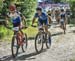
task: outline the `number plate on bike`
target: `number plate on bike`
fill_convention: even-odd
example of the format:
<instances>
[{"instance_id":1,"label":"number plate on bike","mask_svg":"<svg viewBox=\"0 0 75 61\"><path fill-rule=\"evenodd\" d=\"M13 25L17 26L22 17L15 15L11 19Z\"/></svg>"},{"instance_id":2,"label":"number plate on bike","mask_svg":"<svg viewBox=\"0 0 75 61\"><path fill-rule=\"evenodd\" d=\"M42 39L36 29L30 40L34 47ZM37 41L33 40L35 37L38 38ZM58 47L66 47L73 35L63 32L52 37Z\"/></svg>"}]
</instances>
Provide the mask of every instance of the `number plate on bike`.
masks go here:
<instances>
[{"instance_id":1,"label":"number plate on bike","mask_svg":"<svg viewBox=\"0 0 75 61\"><path fill-rule=\"evenodd\" d=\"M62 22L64 22L64 19L59 20Z\"/></svg>"},{"instance_id":2,"label":"number plate on bike","mask_svg":"<svg viewBox=\"0 0 75 61\"><path fill-rule=\"evenodd\" d=\"M19 31L19 27L14 27L13 30L15 31Z\"/></svg>"}]
</instances>

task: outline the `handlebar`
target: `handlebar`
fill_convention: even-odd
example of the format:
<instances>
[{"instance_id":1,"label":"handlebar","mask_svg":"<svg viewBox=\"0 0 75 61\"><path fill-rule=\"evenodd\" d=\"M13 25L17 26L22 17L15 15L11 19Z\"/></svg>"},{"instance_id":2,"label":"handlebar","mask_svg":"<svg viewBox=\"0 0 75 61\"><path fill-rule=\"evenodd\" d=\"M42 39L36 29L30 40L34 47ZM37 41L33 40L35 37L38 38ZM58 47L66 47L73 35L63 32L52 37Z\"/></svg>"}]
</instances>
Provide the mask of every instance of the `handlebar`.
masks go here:
<instances>
[{"instance_id":1,"label":"handlebar","mask_svg":"<svg viewBox=\"0 0 75 61\"><path fill-rule=\"evenodd\" d=\"M10 26L10 28L8 25L4 26L8 29L12 30L14 27ZM27 29L29 27L26 26L22 26L24 27L20 27L20 29Z\"/></svg>"}]
</instances>

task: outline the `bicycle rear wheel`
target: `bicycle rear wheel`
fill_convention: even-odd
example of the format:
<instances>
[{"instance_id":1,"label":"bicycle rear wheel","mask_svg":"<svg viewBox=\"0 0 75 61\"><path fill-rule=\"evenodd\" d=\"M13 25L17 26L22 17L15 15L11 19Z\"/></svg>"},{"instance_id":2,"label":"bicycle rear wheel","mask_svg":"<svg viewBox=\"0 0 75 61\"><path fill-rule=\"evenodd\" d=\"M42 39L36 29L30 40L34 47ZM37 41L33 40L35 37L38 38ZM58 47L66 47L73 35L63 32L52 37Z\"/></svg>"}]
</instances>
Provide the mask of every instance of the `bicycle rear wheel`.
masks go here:
<instances>
[{"instance_id":1,"label":"bicycle rear wheel","mask_svg":"<svg viewBox=\"0 0 75 61\"><path fill-rule=\"evenodd\" d=\"M43 48L43 40L44 42L43 38L44 39L42 34L37 33L39 34L36 35L35 42L35 49L37 53L38 53L42 52Z\"/></svg>"},{"instance_id":2,"label":"bicycle rear wheel","mask_svg":"<svg viewBox=\"0 0 75 61\"><path fill-rule=\"evenodd\" d=\"M63 24L63 29L65 35L66 33L66 28Z\"/></svg>"},{"instance_id":3,"label":"bicycle rear wheel","mask_svg":"<svg viewBox=\"0 0 75 61\"><path fill-rule=\"evenodd\" d=\"M46 35L46 47L49 49L51 45L51 35L47 34Z\"/></svg>"},{"instance_id":4,"label":"bicycle rear wheel","mask_svg":"<svg viewBox=\"0 0 75 61\"><path fill-rule=\"evenodd\" d=\"M24 36L25 36L23 39L22 51L25 52L27 48L28 44L27 37L26 33Z\"/></svg>"},{"instance_id":5,"label":"bicycle rear wheel","mask_svg":"<svg viewBox=\"0 0 75 61\"><path fill-rule=\"evenodd\" d=\"M18 41L17 37L14 37L13 35L11 46L12 56L15 57L17 56L19 47L18 42Z\"/></svg>"}]
</instances>

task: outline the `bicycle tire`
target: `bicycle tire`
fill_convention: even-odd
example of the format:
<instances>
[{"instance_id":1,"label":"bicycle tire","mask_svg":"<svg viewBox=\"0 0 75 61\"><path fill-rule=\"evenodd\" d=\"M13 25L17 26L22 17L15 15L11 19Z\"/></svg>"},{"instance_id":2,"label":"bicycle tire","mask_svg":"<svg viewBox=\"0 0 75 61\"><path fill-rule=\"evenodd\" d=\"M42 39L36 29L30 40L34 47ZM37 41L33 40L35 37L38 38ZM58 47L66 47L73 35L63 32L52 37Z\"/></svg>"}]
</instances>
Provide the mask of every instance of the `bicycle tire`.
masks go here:
<instances>
[{"instance_id":1,"label":"bicycle tire","mask_svg":"<svg viewBox=\"0 0 75 61\"><path fill-rule=\"evenodd\" d=\"M17 38L13 36L12 38L11 47L12 57L15 58L17 56L19 47ZM17 42L16 52L15 54L13 49L15 41L14 42L15 38Z\"/></svg>"},{"instance_id":2,"label":"bicycle tire","mask_svg":"<svg viewBox=\"0 0 75 61\"><path fill-rule=\"evenodd\" d=\"M65 33L66 35L66 29L63 24L64 35Z\"/></svg>"},{"instance_id":3,"label":"bicycle tire","mask_svg":"<svg viewBox=\"0 0 75 61\"><path fill-rule=\"evenodd\" d=\"M41 34L38 33L36 36L35 41L35 49L37 53L38 53L42 52L43 48L43 41L41 40L39 41L42 41L41 49L39 50L38 51L37 43L37 39Z\"/></svg>"}]
</instances>

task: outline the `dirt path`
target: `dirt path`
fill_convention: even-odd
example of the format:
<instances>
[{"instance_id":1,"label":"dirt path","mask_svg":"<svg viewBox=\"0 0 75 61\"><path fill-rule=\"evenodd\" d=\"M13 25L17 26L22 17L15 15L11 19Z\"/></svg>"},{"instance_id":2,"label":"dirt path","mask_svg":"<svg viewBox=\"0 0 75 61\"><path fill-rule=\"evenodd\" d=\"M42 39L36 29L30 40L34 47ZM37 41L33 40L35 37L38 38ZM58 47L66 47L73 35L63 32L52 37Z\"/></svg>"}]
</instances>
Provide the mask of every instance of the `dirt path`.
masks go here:
<instances>
[{"instance_id":1,"label":"dirt path","mask_svg":"<svg viewBox=\"0 0 75 61\"><path fill-rule=\"evenodd\" d=\"M52 27L50 30L52 34L52 43L51 48L47 50L45 47L44 50L42 53L38 54L35 53L34 44L34 40L29 40L29 43L28 48L26 52L26 53L19 54L19 55L16 59L12 59L11 52L11 47L10 49L11 44L7 42L0 42L0 59L3 61L73 61L71 60L75 61L75 60L73 60L75 57L75 32L74 34L75 27L71 27L67 26L67 30L65 35L61 32L63 32L60 28L56 27L57 28Z\"/></svg>"}]
</instances>

